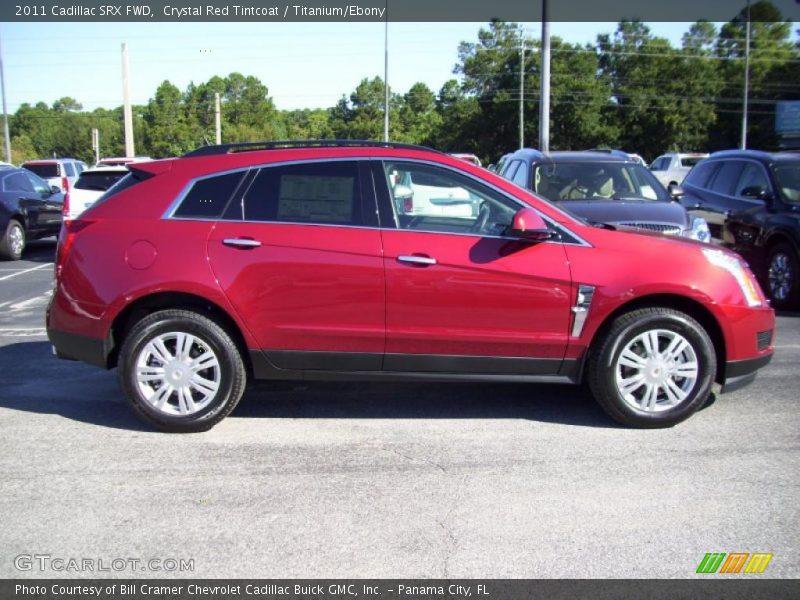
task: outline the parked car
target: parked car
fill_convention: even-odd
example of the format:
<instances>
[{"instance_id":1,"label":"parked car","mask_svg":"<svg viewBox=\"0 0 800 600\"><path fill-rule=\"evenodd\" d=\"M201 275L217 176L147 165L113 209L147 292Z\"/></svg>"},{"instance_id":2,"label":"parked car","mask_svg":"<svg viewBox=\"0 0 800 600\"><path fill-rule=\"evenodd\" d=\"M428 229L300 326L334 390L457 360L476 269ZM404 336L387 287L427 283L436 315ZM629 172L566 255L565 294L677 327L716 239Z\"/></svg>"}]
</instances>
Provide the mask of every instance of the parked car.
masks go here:
<instances>
[{"instance_id":1,"label":"parked car","mask_svg":"<svg viewBox=\"0 0 800 600\"><path fill-rule=\"evenodd\" d=\"M696 167L684 181L682 203L692 212L707 218L714 237L733 247L746 258L763 285L774 306L781 308L800 307L800 152L770 153L752 150L715 152Z\"/></svg>"},{"instance_id":2,"label":"parked car","mask_svg":"<svg viewBox=\"0 0 800 600\"><path fill-rule=\"evenodd\" d=\"M667 153L655 159L650 166L650 170L661 183L667 187L673 185L680 185L691 169L699 162L708 156L708 154L700 153Z\"/></svg>"},{"instance_id":3,"label":"parked car","mask_svg":"<svg viewBox=\"0 0 800 600\"><path fill-rule=\"evenodd\" d=\"M725 391L750 382L771 357L774 315L750 270L733 251L672 237L594 227L487 170L425 148L384 142L332 141L210 145L179 158L129 165L131 173L76 219L65 223L57 250L54 293L46 314L47 332L58 356L118 369L120 383L136 412L155 426L168 431L206 431L234 410L249 378L554 382L577 383L585 379L601 406L615 419L635 427L666 427L687 418L705 403L716 380ZM479 211L472 219L399 213L390 175L408 171L413 179L434 178L444 187L465 189L479 201Z\"/></svg>"},{"instance_id":4,"label":"parked car","mask_svg":"<svg viewBox=\"0 0 800 600\"><path fill-rule=\"evenodd\" d=\"M97 167L86 169L76 181L65 205L64 219L73 219L89 207L108 189L129 173L126 166L112 166L110 167Z\"/></svg>"},{"instance_id":5,"label":"parked car","mask_svg":"<svg viewBox=\"0 0 800 600\"><path fill-rule=\"evenodd\" d=\"M136 157L110 157L104 158L98 161L95 166L97 167L108 166L110 167L115 166L124 166L133 163L153 160L147 156L138 156Z\"/></svg>"},{"instance_id":6,"label":"parked car","mask_svg":"<svg viewBox=\"0 0 800 600\"><path fill-rule=\"evenodd\" d=\"M46 181L49 186L58 186L63 193L68 193L73 186L81 172L87 168L84 162L71 158L60 158L56 159L42 159L27 161L20 166L31 171Z\"/></svg>"},{"instance_id":7,"label":"parked car","mask_svg":"<svg viewBox=\"0 0 800 600\"><path fill-rule=\"evenodd\" d=\"M22 257L27 240L57 235L61 226L62 219L63 195L57 186L48 186L46 181L26 169L16 168L2 168L0 172L0 260L18 260Z\"/></svg>"},{"instance_id":8,"label":"parked car","mask_svg":"<svg viewBox=\"0 0 800 600\"><path fill-rule=\"evenodd\" d=\"M482 164L479 158L475 154L469 153L451 153L450 155L456 158L463 160L480 167Z\"/></svg>"},{"instance_id":9,"label":"parked car","mask_svg":"<svg viewBox=\"0 0 800 600\"><path fill-rule=\"evenodd\" d=\"M397 213L404 216L445 216L455 218L472 218L477 212L477 198L473 197L467 189L461 186L454 186L452 180L439 178L435 173L412 172L399 166L389 174L389 180L392 187Z\"/></svg>"},{"instance_id":10,"label":"parked car","mask_svg":"<svg viewBox=\"0 0 800 600\"><path fill-rule=\"evenodd\" d=\"M545 154L533 149L522 149L512 154L505 163L501 175L519 185L551 201L559 203L564 209L591 222L603 223L617 227L633 228L687 237L701 241L709 241L710 236L707 225L702 218L692 217L663 187L646 168L621 151L554 152Z\"/></svg>"}]
</instances>

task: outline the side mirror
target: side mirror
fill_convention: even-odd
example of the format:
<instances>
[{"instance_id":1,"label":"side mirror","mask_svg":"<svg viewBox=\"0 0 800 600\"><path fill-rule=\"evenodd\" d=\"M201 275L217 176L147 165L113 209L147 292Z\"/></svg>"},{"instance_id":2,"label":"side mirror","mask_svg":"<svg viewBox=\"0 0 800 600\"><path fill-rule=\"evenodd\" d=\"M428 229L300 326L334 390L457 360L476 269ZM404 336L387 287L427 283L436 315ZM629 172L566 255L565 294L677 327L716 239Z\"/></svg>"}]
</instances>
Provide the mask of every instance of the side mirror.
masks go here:
<instances>
[{"instance_id":1,"label":"side mirror","mask_svg":"<svg viewBox=\"0 0 800 600\"><path fill-rule=\"evenodd\" d=\"M50 192L51 196L52 194L61 193L62 191L60 187L54 185L50 187Z\"/></svg>"},{"instance_id":2,"label":"side mirror","mask_svg":"<svg viewBox=\"0 0 800 600\"><path fill-rule=\"evenodd\" d=\"M530 208L523 208L514 214L513 220L508 229L508 234L517 238L537 242L549 240L553 237L554 232L550 230L545 222L537 212Z\"/></svg>"},{"instance_id":3,"label":"side mirror","mask_svg":"<svg viewBox=\"0 0 800 600\"><path fill-rule=\"evenodd\" d=\"M769 191L759 186L750 186L741 190L740 194L742 197L756 199L764 200L765 201L771 198Z\"/></svg>"},{"instance_id":4,"label":"side mirror","mask_svg":"<svg viewBox=\"0 0 800 600\"><path fill-rule=\"evenodd\" d=\"M669 194L673 200L677 200L681 198L685 193L683 189L680 185L674 184L670 184L667 189Z\"/></svg>"}]
</instances>

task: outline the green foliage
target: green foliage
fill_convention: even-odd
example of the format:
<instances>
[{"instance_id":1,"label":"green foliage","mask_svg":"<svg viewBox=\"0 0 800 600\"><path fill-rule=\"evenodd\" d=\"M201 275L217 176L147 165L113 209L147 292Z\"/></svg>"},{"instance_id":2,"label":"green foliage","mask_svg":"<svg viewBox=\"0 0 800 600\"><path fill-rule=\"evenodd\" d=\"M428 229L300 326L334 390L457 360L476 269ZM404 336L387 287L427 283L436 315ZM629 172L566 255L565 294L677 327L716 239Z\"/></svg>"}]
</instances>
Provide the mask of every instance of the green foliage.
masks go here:
<instances>
[{"instance_id":1,"label":"green foliage","mask_svg":"<svg viewBox=\"0 0 800 600\"><path fill-rule=\"evenodd\" d=\"M579 45L552 38L550 149L580 149L603 146L621 148L651 158L667 150L712 150L738 146L740 134L747 15L745 9L718 30L713 23L698 21L684 34L680 49L653 34L645 24L635 21L620 22L615 33L598 36L596 44ZM460 43L454 73L460 78L448 80L436 94L423 83L415 83L406 93L390 92L390 139L397 141L429 145L447 151L474 152L488 163L519 146L519 131L521 46L525 49L522 66L525 146L536 147L538 136L540 53L538 38L521 37L518 24L493 21L479 31L475 41ZM266 86L258 78L235 72L181 89L164 80L146 105L133 107L136 153L159 157L174 156L215 140L215 94L221 97L222 142L280 139L383 139L385 86L381 77L365 78L331 108L277 111ZM50 106L42 102L22 105L9 119L14 161L51 156L71 156L92 162L91 129L99 129L103 157L124 153L122 107L84 111L78 99L62 97ZM774 133L774 102L797 98L800 87L800 44L791 41L791 25L769 1L761 0L751 5L751 45L748 146L769 149L778 145Z\"/></svg>"}]
</instances>

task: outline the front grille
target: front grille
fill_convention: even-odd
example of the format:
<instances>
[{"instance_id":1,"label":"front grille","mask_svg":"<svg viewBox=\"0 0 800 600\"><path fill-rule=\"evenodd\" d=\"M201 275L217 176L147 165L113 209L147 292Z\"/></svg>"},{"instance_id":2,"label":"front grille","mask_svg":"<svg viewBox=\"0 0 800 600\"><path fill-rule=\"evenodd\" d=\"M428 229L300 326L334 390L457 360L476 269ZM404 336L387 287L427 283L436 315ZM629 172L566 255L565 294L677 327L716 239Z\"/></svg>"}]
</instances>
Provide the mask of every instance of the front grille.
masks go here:
<instances>
[{"instance_id":1,"label":"front grille","mask_svg":"<svg viewBox=\"0 0 800 600\"><path fill-rule=\"evenodd\" d=\"M622 226L658 232L670 235L679 235L682 231L680 227L670 223L637 222L624 222L618 224Z\"/></svg>"},{"instance_id":2,"label":"front grille","mask_svg":"<svg viewBox=\"0 0 800 600\"><path fill-rule=\"evenodd\" d=\"M758 351L762 351L766 349L771 345L773 332L771 329L766 331L758 332L756 338L757 336L757 347Z\"/></svg>"}]
</instances>

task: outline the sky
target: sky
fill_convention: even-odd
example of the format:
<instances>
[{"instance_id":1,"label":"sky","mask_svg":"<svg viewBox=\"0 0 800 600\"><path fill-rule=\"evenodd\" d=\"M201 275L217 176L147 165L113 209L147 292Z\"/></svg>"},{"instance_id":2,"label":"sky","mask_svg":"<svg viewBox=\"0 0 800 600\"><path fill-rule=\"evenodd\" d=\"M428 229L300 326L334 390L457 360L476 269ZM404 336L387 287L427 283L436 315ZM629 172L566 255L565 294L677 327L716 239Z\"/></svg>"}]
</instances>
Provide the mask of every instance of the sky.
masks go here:
<instances>
[{"instance_id":1,"label":"sky","mask_svg":"<svg viewBox=\"0 0 800 600\"><path fill-rule=\"evenodd\" d=\"M111 108L122 105L121 42L128 43L133 104L146 104L160 83L167 79L183 91L190 82L201 83L216 75L224 76L235 71L260 78L279 109L329 107L354 90L362 78L384 75L384 22L365 23L0 23L8 111L13 114L22 103L52 102L64 96L75 98L87 111L99 107ZM390 23L388 28L389 82L393 92L403 93L420 80L437 93L444 82L452 77L460 41L476 41L478 31L486 23ZM594 42L598 33L613 33L616 23L551 23L551 34L576 43ZM653 33L667 38L677 47L689 23L649 23ZM533 38L539 36L540 23L524 23Z\"/></svg>"}]
</instances>

